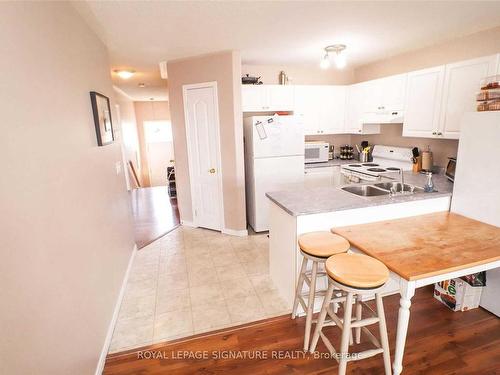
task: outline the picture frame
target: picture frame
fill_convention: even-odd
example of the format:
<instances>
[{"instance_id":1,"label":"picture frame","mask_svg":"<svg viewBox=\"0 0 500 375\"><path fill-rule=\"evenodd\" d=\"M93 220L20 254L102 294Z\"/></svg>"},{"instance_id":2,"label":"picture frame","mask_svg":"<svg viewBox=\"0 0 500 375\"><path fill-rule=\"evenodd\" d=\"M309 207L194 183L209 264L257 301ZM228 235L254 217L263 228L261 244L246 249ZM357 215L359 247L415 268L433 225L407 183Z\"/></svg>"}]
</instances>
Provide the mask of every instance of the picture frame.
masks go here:
<instances>
[{"instance_id":1,"label":"picture frame","mask_svg":"<svg viewBox=\"0 0 500 375\"><path fill-rule=\"evenodd\" d=\"M90 94L92 108L98 146L104 146L110 144L114 142L114 133L111 114L110 102L109 98L95 91L91 91Z\"/></svg>"}]
</instances>

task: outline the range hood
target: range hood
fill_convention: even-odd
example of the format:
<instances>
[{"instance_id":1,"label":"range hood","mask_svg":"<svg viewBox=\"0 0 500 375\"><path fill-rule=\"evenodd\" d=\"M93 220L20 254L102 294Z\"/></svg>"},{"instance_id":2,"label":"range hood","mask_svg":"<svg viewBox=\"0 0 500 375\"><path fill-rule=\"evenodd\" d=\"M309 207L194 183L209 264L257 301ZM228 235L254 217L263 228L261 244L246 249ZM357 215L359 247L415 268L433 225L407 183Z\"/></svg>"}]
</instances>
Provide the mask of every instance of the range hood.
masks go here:
<instances>
[{"instance_id":1,"label":"range hood","mask_svg":"<svg viewBox=\"0 0 500 375\"><path fill-rule=\"evenodd\" d=\"M379 112L365 112L362 117L362 124L402 124L404 119L404 111L381 111Z\"/></svg>"}]
</instances>

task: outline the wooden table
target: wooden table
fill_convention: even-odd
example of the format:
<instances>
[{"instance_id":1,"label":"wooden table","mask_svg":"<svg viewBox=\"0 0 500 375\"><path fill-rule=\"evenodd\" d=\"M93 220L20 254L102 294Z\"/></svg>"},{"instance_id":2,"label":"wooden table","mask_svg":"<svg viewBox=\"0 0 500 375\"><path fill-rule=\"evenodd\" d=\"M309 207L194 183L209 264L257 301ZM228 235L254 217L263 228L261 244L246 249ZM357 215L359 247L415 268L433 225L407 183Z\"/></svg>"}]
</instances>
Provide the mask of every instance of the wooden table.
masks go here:
<instances>
[{"instance_id":1,"label":"wooden table","mask_svg":"<svg viewBox=\"0 0 500 375\"><path fill-rule=\"evenodd\" d=\"M411 299L414 295L417 288L445 280L495 268L500 267L500 228L448 212L439 212L420 216L331 229L333 232L346 238L352 246L384 263L398 279L401 294L393 369L396 375L402 373L402 362L410 314Z\"/></svg>"}]
</instances>

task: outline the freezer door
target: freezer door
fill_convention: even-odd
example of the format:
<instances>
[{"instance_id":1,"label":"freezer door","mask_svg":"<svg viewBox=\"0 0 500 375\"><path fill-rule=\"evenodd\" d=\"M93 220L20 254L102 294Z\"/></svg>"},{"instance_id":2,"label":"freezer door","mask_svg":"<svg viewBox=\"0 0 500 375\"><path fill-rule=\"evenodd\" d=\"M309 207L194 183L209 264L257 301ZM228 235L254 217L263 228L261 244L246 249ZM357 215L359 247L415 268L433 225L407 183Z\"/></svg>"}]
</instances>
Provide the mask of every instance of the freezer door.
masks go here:
<instances>
[{"instance_id":1,"label":"freezer door","mask_svg":"<svg viewBox=\"0 0 500 375\"><path fill-rule=\"evenodd\" d=\"M253 190L254 188L253 202L249 208L251 211L248 216L250 224L256 232L265 231L269 230L269 200L265 195L266 192L284 190L288 188L292 188L298 184L302 187L304 176L304 156L294 156L292 157L281 157L258 159L254 159L254 173Z\"/></svg>"},{"instance_id":2,"label":"freezer door","mask_svg":"<svg viewBox=\"0 0 500 375\"><path fill-rule=\"evenodd\" d=\"M253 128L253 153L255 158L261 158L287 156L300 155L304 155L304 134L302 122L298 116L274 116L264 117L254 117Z\"/></svg>"}]
</instances>

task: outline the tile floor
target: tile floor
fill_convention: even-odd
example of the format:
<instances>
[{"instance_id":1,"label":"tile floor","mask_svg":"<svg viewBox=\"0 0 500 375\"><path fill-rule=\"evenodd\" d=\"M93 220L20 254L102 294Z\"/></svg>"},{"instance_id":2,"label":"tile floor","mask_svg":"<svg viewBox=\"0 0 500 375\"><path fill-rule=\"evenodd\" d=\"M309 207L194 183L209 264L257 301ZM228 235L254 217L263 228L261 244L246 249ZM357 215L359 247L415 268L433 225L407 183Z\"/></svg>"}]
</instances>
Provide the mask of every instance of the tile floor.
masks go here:
<instances>
[{"instance_id":1,"label":"tile floor","mask_svg":"<svg viewBox=\"0 0 500 375\"><path fill-rule=\"evenodd\" d=\"M244 237L235 237L208 230L181 226L168 234L142 249L137 253L134 261L110 347L110 353L236 325L269 317L285 314L290 312L276 291L269 276L268 239L266 235L254 234Z\"/></svg>"}]
</instances>

